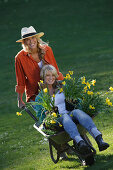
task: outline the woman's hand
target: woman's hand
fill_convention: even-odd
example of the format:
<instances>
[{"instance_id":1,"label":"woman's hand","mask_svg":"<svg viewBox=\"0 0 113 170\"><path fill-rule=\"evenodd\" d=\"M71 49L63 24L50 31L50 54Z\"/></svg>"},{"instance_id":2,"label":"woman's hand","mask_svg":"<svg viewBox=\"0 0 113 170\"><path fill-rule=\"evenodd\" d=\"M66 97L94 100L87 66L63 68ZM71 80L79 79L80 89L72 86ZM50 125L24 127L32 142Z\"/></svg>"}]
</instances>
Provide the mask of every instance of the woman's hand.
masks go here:
<instances>
[{"instance_id":1,"label":"woman's hand","mask_svg":"<svg viewBox=\"0 0 113 170\"><path fill-rule=\"evenodd\" d=\"M19 94L18 92L17 98L18 104L18 106L21 110L24 106L25 108L25 104L22 99L23 94Z\"/></svg>"},{"instance_id":2,"label":"woman's hand","mask_svg":"<svg viewBox=\"0 0 113 170\"><path fill-rule=\"evenodd\" d=\"M24 106L25 108L25 103L21 100L18 100L18 106L21 110Z\"/></svg>"}]
</instances>

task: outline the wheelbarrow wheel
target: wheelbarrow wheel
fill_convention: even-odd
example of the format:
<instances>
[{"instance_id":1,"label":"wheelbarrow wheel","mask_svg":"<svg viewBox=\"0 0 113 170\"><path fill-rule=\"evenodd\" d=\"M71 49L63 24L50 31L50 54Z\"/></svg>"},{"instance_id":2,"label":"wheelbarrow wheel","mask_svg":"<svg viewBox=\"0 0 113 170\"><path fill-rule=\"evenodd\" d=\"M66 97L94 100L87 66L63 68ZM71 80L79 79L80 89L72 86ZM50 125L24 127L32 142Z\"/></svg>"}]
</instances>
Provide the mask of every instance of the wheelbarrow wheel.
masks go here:
<instances>
[{"instance_id":1,"label":"wheelbarrow wheel","mask_svg":"<svg viewBox=\"0 0 113 170\"><path fill-rule=\"evenodd\" d=\"M49 144L50 154L52 161L56 164L59 160L60 156L60 152L57 150L55 148L51 141L49 141Z\"/></svg>"}]
</instances>

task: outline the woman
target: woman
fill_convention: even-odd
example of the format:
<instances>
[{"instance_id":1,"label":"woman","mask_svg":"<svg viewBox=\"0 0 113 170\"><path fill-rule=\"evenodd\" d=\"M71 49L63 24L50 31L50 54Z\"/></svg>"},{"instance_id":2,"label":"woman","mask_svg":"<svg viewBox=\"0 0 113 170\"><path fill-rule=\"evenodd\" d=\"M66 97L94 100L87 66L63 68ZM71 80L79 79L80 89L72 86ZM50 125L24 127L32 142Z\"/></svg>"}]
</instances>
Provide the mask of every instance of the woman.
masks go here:
<instances>
[{"instance_id":1,"label":"woman","mask_svg":"<svg viewBox=\"0 0 113 170\"><path fill-rule=\"evenodd\" d=\"M17 84L15 90L18 94L18 107L21 108L25 105L22 98L24 92L26 92L26 100L27 102L32 101L34 101L36 96L38 93L38 88L39 90L38 83L40 80L40 70L44 64L49 64L53 65L56 69L59 77L57 78L62 81L63 77L62 73L60 73L56 62L51 48L39 38L45 34L43 32L37 33L35 29L32 26L28 27L28 28L26 27L22 28L21 33L22 38L16 41L22 43L22 45L23 49L16 55L15 60L15 64L16 76Z\"/></svg>"},{"instance_id":2,"label":"woman","mask_svg":"<svg viewBox=\"0 0 113 170\"><path fill-rule=\"evenodd\" d=\"M98 145L100 151L102 151L108 148L109 146L109 144L103 141L101 132L98 130L90 116L85 113L81 110L77 109L75 109L70 112L67 109L66 111L65 97L64 93L59 91L58 88L58 84L57 77L58 77L56 69L51 65L47 65L42 67L40 75L41 77L44 82L44 86L48 87L49 93L52 97L53 94L55 94L55 106L59 108L58 109L60 115L60 119L59 119L63 126L65 130L70 136L77 144L80 151L80 152L84 153L85 152L87 153L89 149L87 145L80 135L77 128L76 124L73 122L77 121L79 122L79 124L83 126L93 137L96 141ZM46 114L41 115L42 109L43 109L40 105L40 108L37 104L36 108L38 113L37 115L42 122ZM38 95L35 100L37 102L41 99L40 96L42 95L42 91L41 94Z\"/></svg>"}]
</instances>

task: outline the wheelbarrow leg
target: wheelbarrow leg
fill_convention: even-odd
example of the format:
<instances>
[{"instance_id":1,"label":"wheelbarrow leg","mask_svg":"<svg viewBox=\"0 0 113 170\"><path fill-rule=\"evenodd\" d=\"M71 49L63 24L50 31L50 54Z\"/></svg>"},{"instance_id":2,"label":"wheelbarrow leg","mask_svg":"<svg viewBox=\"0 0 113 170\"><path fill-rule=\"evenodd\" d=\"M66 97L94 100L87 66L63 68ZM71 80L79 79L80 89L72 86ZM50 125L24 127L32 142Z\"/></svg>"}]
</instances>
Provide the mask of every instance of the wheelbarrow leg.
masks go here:
<instances>
[{"instance_id":1,"label":"wheelbarrow leg","mask_svg":"<svg viewBox=\"0 0 113 170\"><path fill-rule=\"evenodd\" d=\"M50 138L49 140L49 144L50 154L52 161L56 164L59 160L60 156L60 152L57 146L55 148L55 143L53 143L53 142ZM56 150L56 154L57 154L56 158L54 157L53 150L53 146Z\"/></svg>"}]
</instances>

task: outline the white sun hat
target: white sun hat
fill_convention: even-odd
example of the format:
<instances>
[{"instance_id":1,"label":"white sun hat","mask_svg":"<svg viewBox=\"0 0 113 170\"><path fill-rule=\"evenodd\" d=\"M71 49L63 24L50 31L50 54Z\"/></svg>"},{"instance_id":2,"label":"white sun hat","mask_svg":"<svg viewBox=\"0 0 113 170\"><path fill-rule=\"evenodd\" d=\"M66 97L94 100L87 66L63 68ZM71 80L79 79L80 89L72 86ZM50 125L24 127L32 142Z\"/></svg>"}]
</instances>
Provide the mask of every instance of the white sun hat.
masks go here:
<instances>
[{"instance_id":1,"label":"white sun hat","mask_svg":"<svg viewBox=\"0 0 113 170\"><path fill-rule=\"evenodd\" d=\"M34 30L33 26L31 26L27 28L27 27L22 28L21 31L21 39L20 39L15 42L22 42L24 38L25 39L33 36L37 36L39 38L44 35L44 32L37 33L35 29Z\"/></svg>"}]
</instances>

